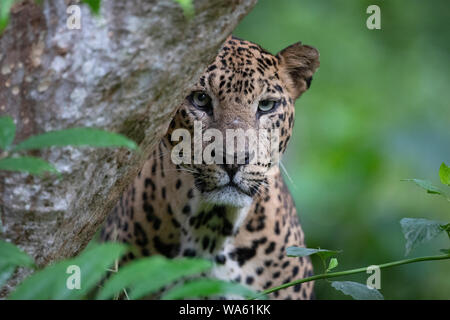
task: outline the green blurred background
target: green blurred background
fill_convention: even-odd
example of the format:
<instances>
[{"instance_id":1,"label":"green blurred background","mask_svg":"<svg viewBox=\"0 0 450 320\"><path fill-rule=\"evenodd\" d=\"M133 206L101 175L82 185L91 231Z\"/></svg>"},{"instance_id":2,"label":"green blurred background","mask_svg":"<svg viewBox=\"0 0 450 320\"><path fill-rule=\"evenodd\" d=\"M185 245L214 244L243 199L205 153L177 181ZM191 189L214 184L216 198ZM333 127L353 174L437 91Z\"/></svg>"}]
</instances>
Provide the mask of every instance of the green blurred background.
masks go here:
<instances>
[{"instance_id":1,"label":"green blurred background","mask_svg":"<svg viewBox=\"0 0 450 320\"><path fill-rule=\"evenodd\" d=\"M294 134L283 162L292 180L286 179L294 196L306 236L307 246L343 250L339 257L339 270L404 259L404 242L399 223L401 217L420 217L450 222L450 204L442 197L427 194L412 183L400 181L405 178L421 178L430 180L439 186L438 168L442 162L450 163L450 76L449 5L448 0L421 1L417 0L378 1L316 0L260 0L253 10L240 24L233 35L255 42L274 53L297 41L314 46L321 52L321 66L315 76L310 90L297 101ZM381 291L387 299L450 299L450 261L440 262L424 262L381 271ZM439 254L438 249L449 247L448 238L443 234L435 240L414 250L410 256ZM375 3L381 7L381 30L367 30L366 25L366 7ZM316 284L317 299L348 299L322 281ZM352 280L365 283L368 275L363 274L336 280ZM320 272L320 262L315 260L316 272Z\"/></svg>"}]
</instances>

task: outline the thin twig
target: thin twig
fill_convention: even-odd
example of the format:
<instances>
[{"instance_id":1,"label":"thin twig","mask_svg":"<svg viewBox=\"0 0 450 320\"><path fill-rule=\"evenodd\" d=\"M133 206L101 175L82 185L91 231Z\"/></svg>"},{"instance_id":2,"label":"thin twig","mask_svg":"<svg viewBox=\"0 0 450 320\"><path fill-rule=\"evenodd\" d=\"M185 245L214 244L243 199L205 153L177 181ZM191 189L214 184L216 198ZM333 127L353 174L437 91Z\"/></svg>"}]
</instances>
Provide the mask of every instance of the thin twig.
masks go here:
<instances>
[{"instance_id":1,"label":"thin twig","mask_svg":"<svg viewBox=\"0 0 450 320\"><path fill-rule=\"evenodd\" d=\"M329 273L321 274L297 280L275 287L266 290L257 295L256 297L250 298L250 300L256 299L264 295L299 284L316 280L338 277L351 274L362 273L367 271L367 267L363 267L361 268L353 269L344 271ZM427 256L421 257L396 261L379 265L377 266L381 269L384 268L388 268L401 265L424 261L443 260L450 259L450 254L445 254L447 255Z\"/></svg>"}]
</instances>

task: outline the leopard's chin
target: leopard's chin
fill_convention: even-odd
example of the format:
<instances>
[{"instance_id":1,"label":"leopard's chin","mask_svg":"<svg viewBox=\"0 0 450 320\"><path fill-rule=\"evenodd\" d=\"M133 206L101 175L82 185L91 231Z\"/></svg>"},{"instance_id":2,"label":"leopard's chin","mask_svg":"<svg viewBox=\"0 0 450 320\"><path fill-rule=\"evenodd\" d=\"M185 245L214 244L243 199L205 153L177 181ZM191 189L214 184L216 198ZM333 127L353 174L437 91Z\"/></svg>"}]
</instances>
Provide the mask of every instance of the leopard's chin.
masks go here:
<instances>
[{"instance_id":1,"label":"leopard's chin","mask_svg":"<svg viewBox=\"0 0 450 320\"><path fill-rule=\"evenodd\" d=\"M215 205L222 205L240 208L241 207L246 207L251 205L253 198L235 186L228 185L223 187L202 193L203 200L207 203Z\"/></svg>"}]
</instances>

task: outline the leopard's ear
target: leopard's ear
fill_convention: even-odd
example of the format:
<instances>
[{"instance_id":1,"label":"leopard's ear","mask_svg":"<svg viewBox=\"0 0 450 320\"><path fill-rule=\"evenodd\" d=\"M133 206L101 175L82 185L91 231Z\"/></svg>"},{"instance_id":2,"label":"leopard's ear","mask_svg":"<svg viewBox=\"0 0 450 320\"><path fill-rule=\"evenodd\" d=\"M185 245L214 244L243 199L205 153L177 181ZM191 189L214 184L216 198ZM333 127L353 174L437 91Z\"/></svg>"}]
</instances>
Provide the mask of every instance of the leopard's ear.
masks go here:
<instances>
[{"instance_id":1,"label":"leopard's ear","mask_svg":"<svg viewBox=\"0 0 450 320\"><path fill-rule=\"evenodd\" d=\"M293 97L296 99L305 91L309 88L312 80L312 77L319 65L319 54L318 50L310 46L301 44L301 42L298 42L284 49L276 55L280 62L280 71L281 75Z\"/></svg>"}]
</instances>

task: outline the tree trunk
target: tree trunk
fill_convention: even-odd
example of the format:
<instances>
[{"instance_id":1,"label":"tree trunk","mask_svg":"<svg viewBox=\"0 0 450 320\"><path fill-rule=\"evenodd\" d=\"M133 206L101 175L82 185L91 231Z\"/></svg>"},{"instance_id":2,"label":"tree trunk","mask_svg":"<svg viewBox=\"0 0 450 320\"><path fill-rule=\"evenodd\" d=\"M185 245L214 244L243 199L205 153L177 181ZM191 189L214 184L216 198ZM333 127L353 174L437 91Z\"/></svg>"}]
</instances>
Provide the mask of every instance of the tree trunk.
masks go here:
<instances>
[{"instance_id":1,"label":"tree trunk","mask_svg":"<svg viewBox=\"0 0 450 320\"><path fill-rule=\"evenodd\" d=\"M257 0L195 0L195 17L187 19L180 6L173 0L130 0L124 1L102 0L100 17L93 16L87 6L81 5L81 30L69 29L67 25L67 6L77 1L48 0L39 5L32 0L13 5L9 26L0 37L0 116L11 115L17 126L16 144L31 135L53 130L74 127L96 127L123 134L139 143L140 152L133 152L123 149L104 149L68 147L29 152L50 162L62 173L62 178L52 175L38 177L25 174L0 172L0 214L2 225L0 237L18 245L35 258L39 267L59 259L74 256L89 242L122 192L135 176L155 145L164 133L177 106L187 94L187 90L199 76L207 64L213 60L218 49L242 17L252 8ZM28 272L20 269L0 295L6 296Z\"/></svg>"}]
</instances>

